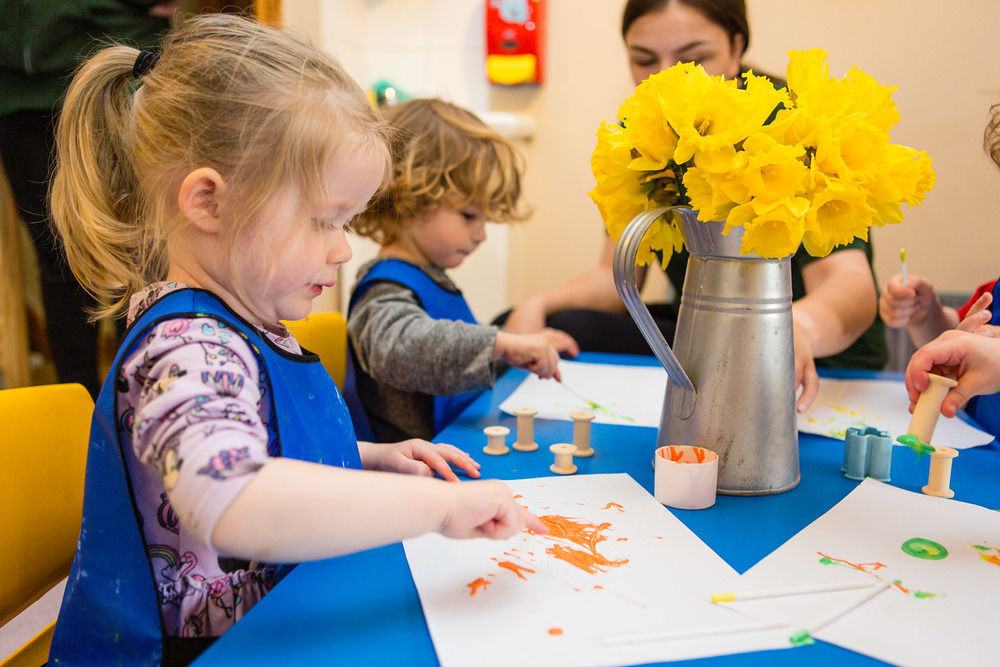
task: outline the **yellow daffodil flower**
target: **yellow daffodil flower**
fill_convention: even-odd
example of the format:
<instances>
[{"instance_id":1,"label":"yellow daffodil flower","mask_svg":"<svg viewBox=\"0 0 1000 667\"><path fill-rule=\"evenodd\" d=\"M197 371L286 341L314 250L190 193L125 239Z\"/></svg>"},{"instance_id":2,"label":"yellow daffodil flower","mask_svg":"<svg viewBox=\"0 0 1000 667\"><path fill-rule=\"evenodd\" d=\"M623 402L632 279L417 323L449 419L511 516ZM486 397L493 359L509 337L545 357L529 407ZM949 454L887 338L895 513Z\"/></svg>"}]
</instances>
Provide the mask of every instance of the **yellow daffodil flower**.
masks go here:
<instances>
[{"instance_id":1,"label":"yellow daffodil flower","mask_svg":"<svg viewBox=\"0 0 1000 667\"><path fill-rule=\"evenodd\" d=\"M591 162L596 183L590 195L599 208L611 236L617 239L631 220L642 211L659 206L686 205L698 210L698 220L725 220L724 233L742 229L741 253L780 259L794 253L801 243L811 255L824 256L837 246L867 236L869 227L902 221L901 204L918 205L935 183L930 159L924 152L890 143L889 130L900 120L892 95L896 88L882 84L855 66L842 78L830 77L826 50L790 51L786 74L789 88L776 89L767 78L746 72L741 88L738 82L708 75L700 66L683 62L647 78L619 108L617 124L602 123ZM677 214L661 216L643 240L636 261L646 265L660 253L663 263L684 244Z\"/></svg>"}]
</instances>

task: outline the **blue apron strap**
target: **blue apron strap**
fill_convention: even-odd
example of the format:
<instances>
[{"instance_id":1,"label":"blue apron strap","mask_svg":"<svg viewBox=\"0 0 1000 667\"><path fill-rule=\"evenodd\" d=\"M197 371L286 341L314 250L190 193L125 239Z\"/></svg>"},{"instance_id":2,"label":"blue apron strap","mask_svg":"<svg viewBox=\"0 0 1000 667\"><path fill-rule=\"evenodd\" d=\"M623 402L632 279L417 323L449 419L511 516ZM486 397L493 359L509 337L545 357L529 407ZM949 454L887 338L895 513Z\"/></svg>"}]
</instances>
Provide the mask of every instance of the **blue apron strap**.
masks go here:
<instances>
[{"instance_id":1,"label":"blue apron strap","mask_svg":"<svg viewBox=\"0 0 1000 667\"><path fill-rule=\"evenodd\" d=\"M158 664L167 657L164 646L175 647L165 637L153 573L134 500L119 433L126 427L117 424L116 388L122 363L139 338L162 320L180 317L214 317L245 338L257 356L262 375L270 390L275 426L274 435L282 456L352 468L362 467L347 407L316 355L294 355L275 346L206 291L186 289L168 293L144 313L127 333L96 402L87 461L82 526L50 652L52 664ZM282 577L292 566L279 566L276 578Z\"/></svg>"},{"instance_id":2,"label":"blue apron strap","mask_svg":"<svg viewBox=\"0 0 1000 667\"><path fill-rule=\"evenodd\" d=\"M375 264L355 287L350 300L350 308L375 284L381 281L394 282L413 291L421 305L431 318L439 320L454 320L475 324L477 321L462 294L444 289L419 267L399 259L386 259ZM439 433L481 394L478 390L447 396L434 396L434 430ZM352 389L358 410L363 413L356 393L356 379ZM349 398L348 405L353 401Z\"/></svg>"}]
</instances>

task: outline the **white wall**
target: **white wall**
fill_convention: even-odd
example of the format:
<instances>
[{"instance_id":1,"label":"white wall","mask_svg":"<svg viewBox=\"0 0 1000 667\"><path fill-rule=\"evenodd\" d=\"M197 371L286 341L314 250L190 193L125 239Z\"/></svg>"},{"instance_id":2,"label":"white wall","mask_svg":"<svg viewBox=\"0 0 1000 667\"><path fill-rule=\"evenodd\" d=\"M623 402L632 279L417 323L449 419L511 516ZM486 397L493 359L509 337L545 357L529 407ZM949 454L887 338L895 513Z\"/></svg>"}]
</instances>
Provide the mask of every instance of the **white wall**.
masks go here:
<instances>
[{"instance_id":1,"label":"white wall","mask_svg":"<svg viewBox=\"0 0 1000 667\"><path fill-rule=\"evenodd\" d=\"M802 1L798 0L748 0L752 30L750 60L766 68L783 71L787 49L821 47L830 51L831 74L842 75L855 64L883 83L899 86L894 96L902 118L892 133L892 141L926 150L934 160L936 186L918 208L904 208L904 223L873 230L877 274L881 285L899 270L899 247L906 247L910 271L930 278L943 290L967 292L1000 274L1000 223L996 213L1000 204L1000 171L983 152L982 139L989 106L1000 101L1000 42L996 37L996 20L1000 5L996 0L877 0Z\"/></svg>"},{"instance_id":2,"label":"white wall","mask_svg":"<svg viewBox=\"0 0 1000 667\"><path fill-rule=\"evenodd\" d=\"M488 109L488 85L483 75L484 53L484 4L479 0L344 0L319 2L302 0L286 1L285 20L288 25L305 26L318 44L336 56L356 80L367 90L380 80L389 81L411 97L435 96L477 111ZM508 229L506 225L492 224L487 227L488 240L459 268L449 272L466 296L474 313L480 321L488 321L507 306ZM377 246L366 239L355 236L350 240L356 256L342 269L340 283L340 303L345 306L359 266L376 254Z\"/></svg>"},{"instance_id":3,"label":"white wall","mask_svg":"<svg viewBox=\"0 0 1000 667\"><path fill-rule=\"evenodd\" d=\"M511 87L489 86L482 75L482 0L328 0L319 3L323 44L339 55L364 86L384 76L414 94L436 94L479 110L486 108L523 113L533 118L538 131L525 147L528 163L524 192L536 215L528 223L510 228L506 240L493 230L491 241L468 262L473 275L456 274L456 279L469 293L481 319L541 288L554 285L594 264L603 239L602 222L586 193L594 183L588 166L596 129L602 119L611 119L631 89L619 28L622 0L548 0L548 38L546 82L540 86ZM937 185L920 208L908 209L902 225L873 230L878 278L882 284L898 270L898 248L906 246L912 272L929 276L943 290L966 291L1000 272L995 252L1000 245L1000 225L994 220L1000 201L1000 172L982 152L982 133L989 104L1000 101L1000 40L995 39L997 0L748 0L752 35L748 61L781 75L789 48L823 47L830 51L831 72L839 76L856 64L882 82L900 87L894 96L902 116L892 140L929 151L937 173ZM285 0L287 15L295 4L316 5L317 0Z\"/></svg>"}]
</instances>

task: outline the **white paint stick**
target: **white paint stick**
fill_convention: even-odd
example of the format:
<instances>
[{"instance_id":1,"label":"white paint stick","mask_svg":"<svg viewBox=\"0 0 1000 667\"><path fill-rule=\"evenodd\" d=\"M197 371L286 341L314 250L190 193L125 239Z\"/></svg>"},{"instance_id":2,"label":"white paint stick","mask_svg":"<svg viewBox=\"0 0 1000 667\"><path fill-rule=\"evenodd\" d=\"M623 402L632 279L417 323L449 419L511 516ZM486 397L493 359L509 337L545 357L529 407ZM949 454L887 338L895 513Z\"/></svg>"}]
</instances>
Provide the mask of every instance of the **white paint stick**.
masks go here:
<instances>
[{"instance_id":1,"label":"white paint stick","mask_svg":"<svg viewBox=\"0 0 1000 667\"><path fill-rule=\"evenodd\" d=\"M870 579L861 581L818 584L811 584L795 586L718 593L712 595L712 602L715 603L767 598L790 596L858 589L865 589L874 587Z\"/></svg>"},{"instance_id":2,"label":"white paint stick","mask_svg":"<svg viewBox=\"0 0 1000 667\"><path fill-rule=\"evenodd\" d=\"M626 634L606 636L603 641L611 645L676 640L709 636L724 635L783 628L789 626L787 622L781 621L761 621L747 623L687 628L645 633Z\"/></svg>"}]
</instances>

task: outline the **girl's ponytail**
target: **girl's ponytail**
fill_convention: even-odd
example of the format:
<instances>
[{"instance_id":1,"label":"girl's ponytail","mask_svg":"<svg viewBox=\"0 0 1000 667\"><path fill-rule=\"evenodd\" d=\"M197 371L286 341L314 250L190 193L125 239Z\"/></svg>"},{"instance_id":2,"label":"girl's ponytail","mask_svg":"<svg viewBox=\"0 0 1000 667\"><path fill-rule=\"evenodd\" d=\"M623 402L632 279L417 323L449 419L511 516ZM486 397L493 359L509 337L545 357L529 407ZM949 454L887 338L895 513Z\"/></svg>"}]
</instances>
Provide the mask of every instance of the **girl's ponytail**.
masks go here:
<instances>
[{"instance_id":1,"label":"girl's ponytail","mask_svg":"<svg viewBox=\"0 0 1000 667\"><path fill-rule=\"evenodd\" d=\"M50 193L52 216L65 248L70 267L84 288L96 296L101 305L94 317L120 313L124 310L129 293L146 282L145 276L154 252L145 247L148 236L138 218L137 181L130 156L134 80L132 71L139 51L127 46L115 46L101 50L80 68L67 92L56 131L56 166Z\"/></svg>"}]
</instances>

